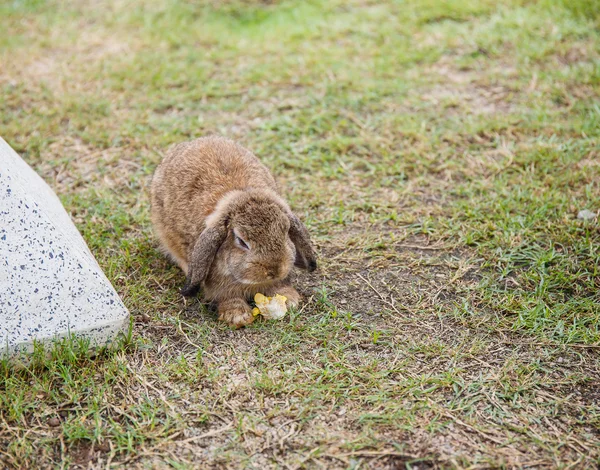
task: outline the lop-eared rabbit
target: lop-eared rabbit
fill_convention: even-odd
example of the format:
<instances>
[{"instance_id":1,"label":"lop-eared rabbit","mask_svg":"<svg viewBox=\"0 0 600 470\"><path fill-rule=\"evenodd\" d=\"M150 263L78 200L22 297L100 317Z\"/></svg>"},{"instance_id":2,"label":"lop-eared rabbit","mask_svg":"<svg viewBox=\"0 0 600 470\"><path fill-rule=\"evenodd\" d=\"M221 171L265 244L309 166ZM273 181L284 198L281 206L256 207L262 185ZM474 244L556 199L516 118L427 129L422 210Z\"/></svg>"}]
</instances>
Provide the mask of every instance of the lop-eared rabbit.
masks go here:
<instances>
[{"instance_id":1,"label":"lop-eared rabbit","mask_svg":"<svg viewBox=\"0 0 600 470\"><path fill-rule=\"evenodd\" d=\"M248 301L258 292L271 296L278 294L286 296L288 307L296 306L301 298L290 282L290 275L293 265L312 272L317 268L316 255L305 227L279 194L276 182L270 172L253 153L233 141L220 137L205 137L171 147L154 173L151 187L152 221L163 250L181 267L187 278L181 292L185 296L195 296L201 288L205 300L217 303L219 319L236 328L249 324L254 320Z\"/></svg>"}]
</instances>

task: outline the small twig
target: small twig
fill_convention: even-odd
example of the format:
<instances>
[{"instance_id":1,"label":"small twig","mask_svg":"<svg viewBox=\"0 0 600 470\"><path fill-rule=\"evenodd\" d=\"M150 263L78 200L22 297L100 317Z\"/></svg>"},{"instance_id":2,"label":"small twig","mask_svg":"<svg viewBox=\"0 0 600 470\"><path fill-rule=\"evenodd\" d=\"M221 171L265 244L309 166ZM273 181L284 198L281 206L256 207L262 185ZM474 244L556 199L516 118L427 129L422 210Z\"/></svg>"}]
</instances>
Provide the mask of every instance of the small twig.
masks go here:
<instances>
[{"instance_id":1,"label":"small twig","mask_svg":"<svg viewBox=\"0 0 600 470\"><path fill-rule=\"evenodd\" d=\"M314 299L314 295L310 295L312 296L305 302L304 302L302 307L297 313L298 315L302 313L313 300Z\"/></svg>"},{"instance_id":2,"label":"small twig","mask_svg":"<svg viewBox=\"0 0 600 470\"><path fill-rule=\"evenodd\" d=\"M439 294L460 279L471 270L471 266L462 267L462 268L459 266L456 273L455 274L444 286L437 291L433 298L433 300L437 300Z\"/></svg>"},{"instance_id":3,"label":"small twig","mask_svg":"<svg viewBox=\"0 0 600 470\"><path fill-rule=\"evenodd\" d=\"M151 384L144 378L139 374L132 370L130 366L126 364L126 368L145 386L148 387L157 393L160 399L164 404L168 406L173 413L177 414L175 406L169 402L161 391Z\"/></svg>"},{"instance_id":4,"label":"small twig","mask_svg":"<svg viewBox=\"0 0 600 470\"><path fill-rule=\"evenodd\" d=\"M453 416L449 413L442 413L443 415L452 420L458 424L477 433L481 435L487 439L497 444L501 445L505 445L505 443L474 427Z\"/></svg>"},{"instance_id":5,"label":"small twig","mask_svg":"<svg viewBox=\"0 0 600 470\"><path fill-rule=\"evenodd\" d=\"M333 459L338 460L345 463L346 465L350 466L350 461L346 458L340 455L338 455L327 453L322 454L323 457L328 457Z\"/></svg>"},{"instance_id":6,"label":"small twig","mask_svg":"<svg viewBox=\"0 0 600 470\"><path fill-rule=\"evenodd\" d=\"M229 423L221 428L196 436L192 436L192 437L174 442L176 445L183 444L210 437L220 434L232 428L233 424Z\"/></svg>"},{"instance_id":7,"label":"small twig","mask_svg":"<svg viewBox=\"0 0 600 470\"><path fill-rule=\"evenodd\" d=\"M585 349L589 348L590 349L600 348L600 344L596 343L587 345L588 344L576 343L558 343L535 341L524 341L519 343L520 345L529 346L552 347L565 349L569 347L580 348ZM515 346L515 342L504 340L498 340L497 342L504 344Z\"/></svg>"},{"instance_id":8,"label":"small twig","mask_svg":"<svg viewBox=\"0 0 600 470\"><path fill-rule=\"evenodd\" d=\"M394 304L386 299L370 282L369 280L368 280L359 273L358 276L359 277L376 293L381 300L383 302L387 305L391 307L395 312L401 315L403 315L402 314Z\"/></svg>"},{"instance_id":9,"label":"small twig","mask_svg":"<svg viewBox=\"0 0 600 470\"><path fill-rule=\"evenodd\" d=\"M297 433L297 429L294 423L291 427L291 431L279 439L279 446L282 451L285 449L283 449L285 440L286 440L292 436Z\"/></svg>"},{"instance_id":10,"label":"small twig","mask_svg":"<svg viewBox=\"0 0 600 470\"><path fill-rule=\"evenodd\" d=\"M342 454L338 454L339 457L366 456L364 457L375 456L395 456L409 458L416 458L416 457L403 453L395 451L356 451Z\"/></svg>"},{"instance_id":11,"label":"small twig","mask_svg":"<svg viewBox=\"0 0 600 470\"><path fill-rule=\"evenodd\" d=\"M589 349L600 348L600 344L591 344L589 345L577 343L567 343L562 346L571 347L587 349L588 347Z\"/></svg>"},{"instance_id":12,"label":"small twig","mask_svg":"<svg viewBox=\"0 0 600 470\"><path fill-rule=\"evenodd\" d=\"M185 333L181 327L182 321L178 319L177 326L178 330L185 338L188 343L192 346L200 350L203 350L203 348L197 344L192 341L187 334L188 333Z\"/></svg>"},{"instance_id":13,"label":"small twig","mask_svg":"<svg viewBox=\"0 0 600 470\"><path fill-rule=\"evenodd\" d=\"M571 440L578 444L580 447L584 449L584 451L588 453L588 455L591 455L592 453L592 449L591 449L585 445L579 440L573 436L567 436L567 440ZM580 450L575 448L575 449L578 453L579 451Z\"/></svg>"},{"instance_id":14,"label":"small twig","mask_svg":"<svg viewBox=\"0 0 600 470\"><path fill-rule=\"evenodd\" d=\"M413 249L426 250L443 250L452 248L453 247L448 245L434 246L429 245L423 246L419 245L399 244L398 243L397 247Z\"/></svg>"}]
</instances>

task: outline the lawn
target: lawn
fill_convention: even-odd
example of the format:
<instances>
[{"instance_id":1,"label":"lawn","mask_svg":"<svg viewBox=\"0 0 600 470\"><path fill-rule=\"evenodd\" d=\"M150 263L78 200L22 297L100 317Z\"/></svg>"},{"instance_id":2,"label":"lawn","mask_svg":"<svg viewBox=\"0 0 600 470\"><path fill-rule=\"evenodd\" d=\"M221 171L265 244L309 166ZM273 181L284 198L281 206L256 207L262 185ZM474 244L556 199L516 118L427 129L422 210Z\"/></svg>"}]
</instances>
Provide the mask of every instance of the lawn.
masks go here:
<instances>
[{"instance_id":1,"label":"lawn","mask_svg":"<svg viewBox=\"0 0 600 470\"><path fill-rule=\"evenodd\" d=\"M600 211L600 6L596 0L344 0L108 1L10 0L0 5L0 134L54 188L132 315L132 335L115 349L92 358L76 344L64 343L49 359L40 355L24 370L0 364L0 468L315 468L338 469L521 468L592 468L600 464L600 222L578 219L579 210ZM250 147L272 169L292 207L305 221L319 250L320 270L313 274L298 273L297 286L306 301L282 322L259 321L242 330L230 331L200 300L186 301L178 294L184 275L161 255L149 221L149 179L169 144L216 132Z\"/></svg>"}]
</instances>

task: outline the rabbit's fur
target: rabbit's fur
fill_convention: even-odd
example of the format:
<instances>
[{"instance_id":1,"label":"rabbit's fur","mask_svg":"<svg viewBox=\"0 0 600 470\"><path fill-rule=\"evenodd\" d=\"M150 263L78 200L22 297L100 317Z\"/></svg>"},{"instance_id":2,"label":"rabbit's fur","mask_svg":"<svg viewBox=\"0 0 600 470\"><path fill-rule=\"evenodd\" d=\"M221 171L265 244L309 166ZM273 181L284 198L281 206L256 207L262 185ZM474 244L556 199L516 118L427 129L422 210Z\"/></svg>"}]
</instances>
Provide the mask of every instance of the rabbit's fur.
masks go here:
<instances>
[{"instance_id":1,"label":"rabbit's fur","mask_svg":"<svg viewBox=\"0 0 600 470\"><path fill-rule=\"evenodd\" d=\"M300 296L290 284L289 276L293 265L312 271L316 268L316 255L311 245L307 230L279 194L275 180L267 168L248 150L230 140L220 137L206 137L172 146L155 172L151 187L152 221L162 247L177 263L186 275L186 282L181 292L186 296L194 296L202 286L205 299L218 303L219 318L236 328L251 323L254 318L247 302L257 291L267 295L282 294L288 298L288 306L298 305Z\"/></svg>"}]
</instances>

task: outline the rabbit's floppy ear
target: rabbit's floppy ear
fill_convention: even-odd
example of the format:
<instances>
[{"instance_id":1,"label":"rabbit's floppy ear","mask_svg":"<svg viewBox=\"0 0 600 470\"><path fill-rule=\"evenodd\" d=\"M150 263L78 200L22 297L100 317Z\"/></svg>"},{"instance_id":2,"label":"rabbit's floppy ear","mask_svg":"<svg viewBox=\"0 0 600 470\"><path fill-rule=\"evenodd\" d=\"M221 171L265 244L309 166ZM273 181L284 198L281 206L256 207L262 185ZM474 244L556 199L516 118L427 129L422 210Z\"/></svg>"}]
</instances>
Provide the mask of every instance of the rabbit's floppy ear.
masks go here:
<instances>
[{"instance_id":1,"label":"rabbit's floppy ear","mask_svg":"<svg viewBox=\"0 0 600 470\"><path fill-rule=\"evenodd\" d=\"M306 228L297 216L289 210L288 215L290 222L289 236L296 248L295 266L313 272L317 267L317 256L311 244L309 234Z\"/></svg>"},{"instance_id":2,"label":"rabbit's floppy ear","mask_svg":"<svg viewBox=\"0 0 600 470\"><path fill-rule=\"evenodd\" d=\"M211 266L217 252L227 235L227 224L224 218L219 219L216 224L208 226L204 229L196 241L190 257L187 277L184 285L180 292L183 296L190 297L196 295L208 275Z\"/></svg>"}]
</instances>

